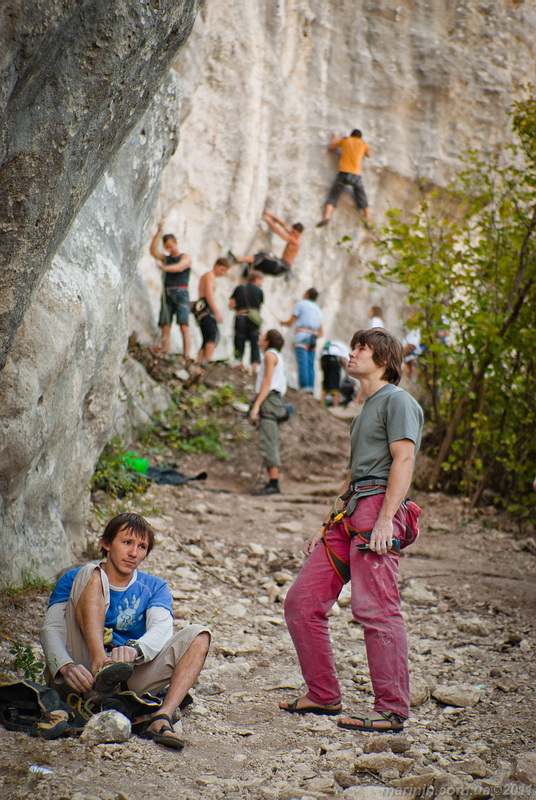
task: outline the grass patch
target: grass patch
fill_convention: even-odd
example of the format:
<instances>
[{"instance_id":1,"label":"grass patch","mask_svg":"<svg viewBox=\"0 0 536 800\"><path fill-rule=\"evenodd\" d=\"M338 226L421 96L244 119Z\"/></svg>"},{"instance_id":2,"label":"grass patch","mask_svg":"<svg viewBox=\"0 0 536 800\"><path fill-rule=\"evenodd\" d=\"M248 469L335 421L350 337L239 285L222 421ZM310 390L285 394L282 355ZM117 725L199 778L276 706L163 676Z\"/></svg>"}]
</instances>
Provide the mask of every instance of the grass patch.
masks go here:
<instances>
[{"instance_id":1,"label":"grass patch","mask_svg":"<svg viewBox=\"0 0 536 800\"><path fill-rule=\"evenodd\" d=\"M188 453L210 453L223 460L229 457L224 445L227 440L235 442L242 438L233 404L238 401L245 402L245 396L238 393L232 384L226 384L213 390L202 384L193 389L176 391L172 397L172 403L165 413L162 424L146 430L140 441L148 453L162 453L163 447L169 448L175 456Z\"/></svg>"},{"instance_id":2,"label":"grass patch","mask_svg":"<svg viewBox=\"0 0 536 800\"><path fill-rule=\"evenodd\" d=\"M27 597L33 595L50 593L55 583L46 580L38 575L35 571L35 567L22 569L21 574L21 583L17 585L8 584L0 590L0 594L11 599L15 602L19 599L21 601Z\"/></svg>"},{"instance_id":3,"label":"grass patch","mask_svg":"<svg viewBox=\"0 0 536 800\"><path fill-rule=\"evenodd\" d=\"M114 439L105 446L99 458L91 483L91 491L102 490L114 497L122 498L128 495L143 493L146 489L149 482L142 474L133 472L131 466L124 461L125 447L119 439Z\"/></svg>"},{"instance_id":4,"label":"grass patch","mask_svg":"<svg viewBox=\"0 0 536 800\"><path fill-rule=\"evenodd\" d=\"M210 388L203 384L189 389L175 389L172 395L172 402L160 419L140 433L135 448L144 457L151 460L151 456L164 456L173 462L185 454L211 454L223 460L230 457L224 445L232 442L233 446L247 436L238 423L237 413L233 406L236 401L245 402L245 398L230 382L215 388ZM115 439L106 445L100 457L91 482L91 491L102 490L116 499L144 493L150 482L140 473L136 473L125 459L125 452L132 448Z\"/></svg>"}]
</instances>

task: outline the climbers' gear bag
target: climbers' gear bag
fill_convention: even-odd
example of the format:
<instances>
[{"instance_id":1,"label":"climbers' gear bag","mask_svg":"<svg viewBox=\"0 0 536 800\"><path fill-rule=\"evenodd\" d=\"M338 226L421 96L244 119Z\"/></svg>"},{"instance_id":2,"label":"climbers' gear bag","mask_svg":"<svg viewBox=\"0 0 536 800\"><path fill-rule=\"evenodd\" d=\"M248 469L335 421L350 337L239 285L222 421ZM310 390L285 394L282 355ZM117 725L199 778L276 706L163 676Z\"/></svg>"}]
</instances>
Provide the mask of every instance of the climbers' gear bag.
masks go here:
<instances>
[{"instance_id":1,"label":"climbers' gear bag","mask_svg":"<svg viewBox=\"0 0 536 800\"><path fill-rule=\"evenodd\" d=\"M28 680L23 680L16 682L0 684L0 722L7 730L21 732L31 736L52 739L71 734L76 729L78 721L75 713L67 704L63 702L55 689L34 683Z\"/></svg>"},{"instance_id":2,"label":"climbers' gear bag","mask_svg":"<svg viewBox=\"0 0 536 800\"><path fill-rule=\"evenodd\" d=\"M205 299L206 298L199 298L198 300L191 302L190 306L191 310L195 317L198 323L199 322L211 313L210 307Z\"/></svg>"},{"instance_id":3,"label":"climbers' gear bag","mask_svg":"<svg viewBox=\"0 0 536 800\"><path fill-rule=\"evenodd\" d=\"M262 324L263 320L261 315L258 309L252 308L247 309L247 317L255 326L260 328Z\"/></svg>"}]
</instances>

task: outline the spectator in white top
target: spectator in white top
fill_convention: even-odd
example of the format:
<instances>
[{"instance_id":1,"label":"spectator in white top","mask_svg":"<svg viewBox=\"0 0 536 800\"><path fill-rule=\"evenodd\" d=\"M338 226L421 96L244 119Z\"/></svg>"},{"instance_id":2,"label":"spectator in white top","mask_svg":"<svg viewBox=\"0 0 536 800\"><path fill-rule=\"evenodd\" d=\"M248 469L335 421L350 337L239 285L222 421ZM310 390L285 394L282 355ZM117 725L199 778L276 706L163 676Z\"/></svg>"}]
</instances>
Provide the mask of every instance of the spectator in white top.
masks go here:
<instances>
[{"instance_id":1,"label":"spectator in white top","mask_svg":"<svg viewBox=\"0 0 536 800\"><path fill-rule=\"evenodd\" d=\"M367 315L370 321L369 326L370 329L375 328L382 328L386 329L385 323L383 319L383 312L381 306L371 306L368 311ZM357 404L363 402L364 395L363 390L360 386L354 401Z\"/></svg>"},{"instance_id":2,"label":"spectator in white top","mask_svg":"<svg viewBox=\"0 0 536 800\"><path fill-rule=\"evenodd\" d=\"M377 327L386 328L383 318L383 312L381 306L371 306L368 311L367 315L370 321L369 328L373 328Z\"/></svg>"},{"instance_id":3,"label":"spectator in white top","mask_svg":"<svg viewBox=\"0 0 536 800\"><path fill-rule=\"evenodd\" d=\"M405 375L412 376L416 369L419 357L423 350L421 343L421 338L420 329L416 328L416 329L407 331L402 341L403 351L403 374Z\"/></svg>"},{"instance_id":4,"label":"spectator in white top","mask_svg":"<svg viewBox=\"0 0 536 800\"><path fill-rule=\"evenodd\" d=\"M263 358L256 382L256 396L252 405L249 416L252 423L259 423L259 447L268 475L269 482L261 489L253 492L254 495L280 494L279 477L281 464L279 423L287 418L287 410L284 405L282 399L286 392L287 384L283 360L280 352L285 342L279 331L272 329L262 335L259 344L263 354Z\"/></svg>"}]
</instances>

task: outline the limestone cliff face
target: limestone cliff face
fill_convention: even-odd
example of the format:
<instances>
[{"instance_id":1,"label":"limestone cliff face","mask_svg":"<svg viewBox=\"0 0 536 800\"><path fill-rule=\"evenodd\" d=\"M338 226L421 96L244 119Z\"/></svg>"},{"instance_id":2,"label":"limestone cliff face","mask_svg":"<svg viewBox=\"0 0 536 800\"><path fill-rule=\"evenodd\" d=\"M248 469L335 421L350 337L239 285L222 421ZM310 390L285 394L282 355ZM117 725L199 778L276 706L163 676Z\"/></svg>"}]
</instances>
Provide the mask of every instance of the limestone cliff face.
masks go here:
<instances>
[{"instance_id":1,"label":"limestone cliff face","mask_svg":"<svg viewBox=\"0 0 536 800\"><path fill-rule=\"evenodd\" d=\"M43 4L24 0L7 0L0 9L0 241L0 369L38 283L81 207L96 186L108 164L148 106L175 55L189 34L198 5L197 0L160 0L157 4L140 0L48 0Z\"/></svg>"},{"instance_id":2,"label":"limestone cliff face","mask_svg":"<svg viewBox=\"0 0 536 800\"><path fill-rule=\"evenodd\" d=\"M194 260L193 297L198 276L229 248L239 254L268 248L280 254L283 244L258 223L266 205L292 223L301 219L307 230L292 281L265 279L267 326L289 316L294 300L316 284L326 316L326 334L347 340L373 301L383 304L388 325L399 329L400 300L392 290L371 296L362 276L372 246L348 197L343 199L329 228L315 229L329 185L337 169L337 156L325 150L333 127L344 133L359 126L373 151L363 175L376 221L390 207L411 207L418 176L443 186L465 145L502 141L509 130L504 114L523 83L535 81L536 10L533 2L497 0L390 3L385 0L206 0L191 37L173 66L183 95L179 101L171 78L142 117L192 23L197 6L194 0L160 0L159 4L133 0L52 0L43 4L12 0L0 9L0 131L0 236L0 365L0 400L3 416L0 449L0 564L6 577L16 580L24 566L49 578L82 547L88 483L101 448L109 438L119 412L116 400L136 388L125 354L127 334L134 329L146 339L154 336L160 277L146 251L135 274L139 249L150 240L152 222L163 215ZM226 310L219 356L231 354L232 314ZM238 271L218 285L219 299L224 310ZM177 143L180 122L180 145L160 184L160 174ZM339 244L344 234L353 238L350 246ZM292 350L285 348L289 368L293 368Z\"/></svg>"},{"instance_id":3,"label":"limestone cliff face","mask_svg":"<svg viewBox=\"0 0 536 800\"><path fill-rule=\"evenodd\" d=\"M444 186L467 145L482 147L504 141L509 134L508 110L512 99L520 96L520 85L536 78L536 6L533 2L489 0L391 2L387 0L282 0L278 2L210 0L200 12L191 38L174 65L184 89L179 149L167 167L157 211L168 220L165 228L179 233L181 247L194 258L193 297L197 288L197 276L230 247L237 255L267 249L280 254L284 243L259 222L266 206L289 222L301 221L307 227L293 280L265 278L266 324L271 326L290 315L292 304L311 284L318 288L326 319L325 334L346 340L359 325L366 325L366 309L373 302L383 306L388 326L399 333L401 305L398 293L391 288L372 295L363 277L365 259L373 254L371 240L362 227L350 196L343 197L328 228L315 229L327 192L337 170L338 156L325 150L333 128L347 136L354 127L360 128L373 156L364 160L363 177L374 219L381 223L385 209L412 207L418 177ZM140 268L151 290L156 314L159 275L146 255ZM228 313L217 355L231 355L232 315ZM218 288L222 304L226 304L239 268ZM294 369L291 347L284 348L290 371ZM339 244L344 234L353 238L351 247Z\"/></svg>"},{"instance_id":4,"label":"limestone cliff face","mask_svg":"<svg viewBox=\"0 0 536 800\"><path fill-rule=\"evenodd\" d=\"M118 410L116 398L121 397L125 408L132 397L132 371L138 367L125 361L128 332L127 292L134 275L141 242L147 235L147 209L155 202L162 167L176 145L176 81L171 75L140 123L136 127L78 215L66 239L41 282L13 342L4 370L0 374L0 392L4 412L0 451L0 517L2 521L0 553L3 574L18 576L23 568L48 577L72 563L73 553L83 549L89 485L97 458L110 435ZM152 413L148 391L142 405ZM117 424L124 429L125 419Z\"/></svg>"},{"instance_id":5,"label":"limestone cliff face","mask_svg":"<svg viewBox=\"0 0 536 800\"><path fill-rule=\"evenodd\" d=\"M124 357L130 319L126 299L133 280L141 243L147 238L146 217L154 202L161 172L178 142L176 80L168 68L189 34L198 8L198 0L49 0L45 3L11 0L0 7L0 405L2 409L2 434L0 440L0 562L2 579L17 579L25 567L48 578L70 562L82 545L89 482L96 460L115 423L124 430L131 422L132 371ZM164 81L165 85L143 121L143 115Z\"/></svg>"}]
</instances>

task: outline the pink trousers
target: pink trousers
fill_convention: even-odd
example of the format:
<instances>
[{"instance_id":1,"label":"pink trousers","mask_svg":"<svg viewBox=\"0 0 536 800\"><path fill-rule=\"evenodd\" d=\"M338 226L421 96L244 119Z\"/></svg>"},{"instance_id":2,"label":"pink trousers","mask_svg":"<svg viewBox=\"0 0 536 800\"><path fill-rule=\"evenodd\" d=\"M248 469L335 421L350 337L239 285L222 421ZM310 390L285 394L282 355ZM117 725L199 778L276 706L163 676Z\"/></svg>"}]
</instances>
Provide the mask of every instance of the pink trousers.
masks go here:
<instances>
[{"instance_id":1,"label":"pink trousers","mask_svg":"<svg viewBox=\"0 0 536 800\"><path fill-rule=\"evenodd\" d=\"M368 550L362 551L357 549L358 540L350 540L341 524L337 523L330 528L326 538L330 545L341 558L350 563L352 595L351 606L353 617L363 627L368 663L375 699L374 710L391 711L405 718L409 715L409 685L407 639L398 590L398 557L390 554L380 555ZM287 595L285 603L286 622L296 650L304 679L308 687L307 696L312 702L323 705L341 703L341 695L330 638L327 614L341 591L343 583L329 562L324 544L320 542L308 558ZM363 530L372 529L385 495L381 494L361 499L349 521L353 528ZM394 536L401 536L405 526L405 509L399 508L394 520Z\"/></svg>"}]
</instances>

